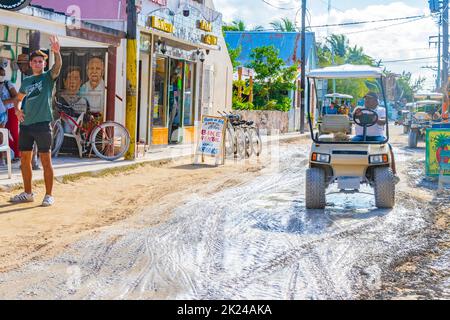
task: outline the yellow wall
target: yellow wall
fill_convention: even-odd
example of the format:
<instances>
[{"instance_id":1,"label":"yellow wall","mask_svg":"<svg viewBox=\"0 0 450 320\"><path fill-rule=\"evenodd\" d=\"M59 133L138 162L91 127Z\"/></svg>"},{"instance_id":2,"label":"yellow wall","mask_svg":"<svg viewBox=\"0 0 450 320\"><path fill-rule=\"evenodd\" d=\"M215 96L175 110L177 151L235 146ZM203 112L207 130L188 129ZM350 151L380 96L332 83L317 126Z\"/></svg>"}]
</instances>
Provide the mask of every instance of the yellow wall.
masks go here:
<instances>
[{"instance_id":1,"label":"yellow wall","mask_svg":"<svg viewBox=\"0 0 450 320\"><path fill-rule=\"evenodd\" d=\"M152 133L152 144L155 145L167 145L168 143L168 128L153 128Z\"/></svg>"}]
</instances>

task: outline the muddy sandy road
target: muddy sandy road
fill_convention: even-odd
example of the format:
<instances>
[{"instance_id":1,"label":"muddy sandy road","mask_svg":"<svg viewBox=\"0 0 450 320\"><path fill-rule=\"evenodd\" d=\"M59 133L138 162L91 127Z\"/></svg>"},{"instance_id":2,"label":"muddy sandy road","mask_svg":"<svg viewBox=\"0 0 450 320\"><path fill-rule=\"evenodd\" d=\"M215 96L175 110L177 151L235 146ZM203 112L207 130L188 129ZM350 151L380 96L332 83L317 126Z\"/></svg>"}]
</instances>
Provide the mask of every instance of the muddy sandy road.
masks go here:
<instances>
[{"instance_id":1,"label":"muddy sandy road","mask_svg":"<svg viewBox=\"0 0 450 320\"><path fill-rule=\"evenodd\" d=\"M304 172L307 162L308 144L285 144L271 156L271 162L255 169L255 174L244 176L236 173L220 185L204 182L204 188L195 188L186 196L187 190L174 191L171 196L147 205L134 216L108 226L67 246L65 250L53 257L37 259L11 271L0 274L0 298L27 299L259 299L328 299L422 297L429 298L449 298L448 285L448 248L445 236L448 229L448 193L437 197L432 185L421 179L424 155L422 151L404 148L403 137L398 135L395 145L402 181L398 186L397 205L393 210L381 210L374 207L373 194L332 194L327 197L328 207L324 210L304 210ZM156 225L151 221L163 211L170 211L170 218ZM414 287L408 280L408 276L416 282ZM443 243L441 250L435 249ZM435 270L431 276L429 270Z\"/></svg>"}]
</instances>

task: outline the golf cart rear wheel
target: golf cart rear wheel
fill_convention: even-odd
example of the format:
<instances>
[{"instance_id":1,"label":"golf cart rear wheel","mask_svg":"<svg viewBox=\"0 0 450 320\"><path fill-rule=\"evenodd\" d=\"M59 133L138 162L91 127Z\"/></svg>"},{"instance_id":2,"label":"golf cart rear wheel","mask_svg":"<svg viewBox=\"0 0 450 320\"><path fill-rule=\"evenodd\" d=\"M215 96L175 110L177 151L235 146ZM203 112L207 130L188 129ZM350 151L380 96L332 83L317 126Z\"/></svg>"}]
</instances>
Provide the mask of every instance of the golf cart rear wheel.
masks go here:
<instances>
[{"instance_id":1,"label":"golf cart rear wheel","mask_svg":"<svg viewBox=\"0 0 450 320\"><path fill-rule=\"evenodd\" d=\"M311 209L321 209L325 208L326 204L326 199L325 192L326 188L325 179L325 171L320 168L308 168L306 171L305 196L305 200L306 208Z\"/></svg>"},{"instance_id":2,"label":"golf cart rear wheel","mask_svg":"<svg viewBox=\"0 0 450 320\"><path fill-rule=\"evenodd\" d=\"M410 130L408 136L408 147L411 148L415 148L417 147L418 139L418 132L415 130Z\"/></svg>"},{"instance_id":3,"label":"golf cart rear wheel","mask_svg":"<svg viewBox=\"0 0 450 320\"><path fill-rule=\"evenodd\" d=\"M374 183L375 199L375 203L378 208L393 208L395 204L395 182L394 175L391 168L385 167L379 168L374 168Z\"/></svg>"}]
</instances>

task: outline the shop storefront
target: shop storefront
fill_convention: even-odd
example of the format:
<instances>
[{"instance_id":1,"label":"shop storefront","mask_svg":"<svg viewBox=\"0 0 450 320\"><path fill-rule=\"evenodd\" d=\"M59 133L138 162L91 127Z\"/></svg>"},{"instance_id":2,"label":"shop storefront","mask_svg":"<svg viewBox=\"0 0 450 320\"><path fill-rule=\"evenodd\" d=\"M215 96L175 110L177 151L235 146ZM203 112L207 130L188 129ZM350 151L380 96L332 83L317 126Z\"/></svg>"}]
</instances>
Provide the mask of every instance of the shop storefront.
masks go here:
<instances>
[{"instance_id":1,"label":"shop storefront","mask_svg":"<svg viewBox=\"0 0 450 320\"><path fill-rule=\"evenodd\" d=\"M125 37L125 33L104 27L80 22L75 28L73 20L67 15L46 8L30 6L16 12L0 10L0 42L1 46L0 57L8 61L7 78L19 89L22 78L28 75L28 69L27 58L30 51L41 49L49 55L48 67L52 67L54 58L49 50L50 36L57 35L60 41L63 66L55 87L55 98L61 102L74 108L78 112L89 110L97 115L101 121L108 119L114 120L116 105L115 101L118 96L116 89L116 52L121 43L121 39Z\"/></svg>"},{"instance_id":2,"label":"shop storefront","mask_svg":"<svg viewBox=\"0 0 450 320\"><path fill-rule=\"evenodd\" d=\"M218 39L221 35L221 14L204 6L196 6L188 5L160 6L151 1L144 1L142 11L139 17L140 45L139 66L139 81L138 136L140 142L150 145L165 145L175 143L194 143L196 125L201 117L203 96L205 92L204 81L205 61L211 52L216 52L224 50L218 44Z\"/></svg>"}]
</instances>

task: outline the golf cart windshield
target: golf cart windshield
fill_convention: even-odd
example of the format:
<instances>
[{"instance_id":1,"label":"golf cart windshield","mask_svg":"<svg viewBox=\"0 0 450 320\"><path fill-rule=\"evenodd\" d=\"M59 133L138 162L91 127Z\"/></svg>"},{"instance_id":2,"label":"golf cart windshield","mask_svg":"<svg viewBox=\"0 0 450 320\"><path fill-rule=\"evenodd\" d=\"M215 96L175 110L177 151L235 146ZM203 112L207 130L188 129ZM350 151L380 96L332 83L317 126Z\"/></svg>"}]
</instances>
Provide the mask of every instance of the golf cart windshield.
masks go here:
<instances>
[{"instance_id":1,"label":"golf cart windshield","mask_svg":"<svg viewBox=\"0 0 450 320\"><path fill-rule=\"evenodd\" d=\"M442 103L440 101L432 100L422 100L415 103L415 112L423 112L430 113L441 112L442 107Z\"/></svg>"},{"instance_id":2,"label":"golf cart windshield","mask_svg":"<svg viewBox=\"0 0 450 320\"><path fill-rule=\"evenodd\" d=\"M311 137L316 143L346 144L385 144L389 139L389 135L387 113L386 106L388 105L385 96L384 90L382 69L375 67L363 65L350 65L335 66L312 70L307 75L308 89L313 81L316 90L308 93L308 99L310 105L307 111ZM318 96L317 90L318 86L317 82L322 81L326 82L334 79L349 85L343 87L352 87L351 83L355 81L368 80L373 85L380 88L378 95L378 107L373 110L360 106L348 114L341 114L337 113L329 114L323 111L323 106L327 103L326 99L335 98L342 98L353 99L353 96L340 93L325 94ZM379 125L378 121L380 117L385 118L385 125ZM364 98L364 96L354 97L359 100ZM380 113L380 108L384 108L383 112ZM315 95L314 99L311 95Z\"/></svg>"}]
</instances>

